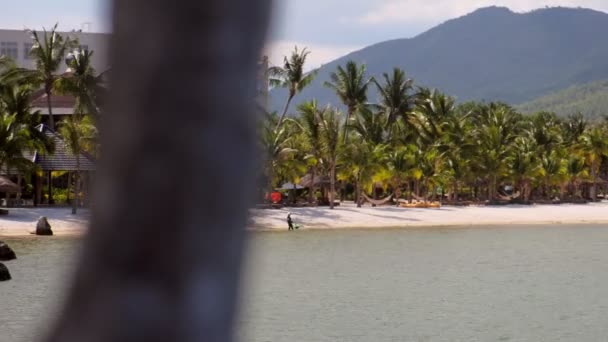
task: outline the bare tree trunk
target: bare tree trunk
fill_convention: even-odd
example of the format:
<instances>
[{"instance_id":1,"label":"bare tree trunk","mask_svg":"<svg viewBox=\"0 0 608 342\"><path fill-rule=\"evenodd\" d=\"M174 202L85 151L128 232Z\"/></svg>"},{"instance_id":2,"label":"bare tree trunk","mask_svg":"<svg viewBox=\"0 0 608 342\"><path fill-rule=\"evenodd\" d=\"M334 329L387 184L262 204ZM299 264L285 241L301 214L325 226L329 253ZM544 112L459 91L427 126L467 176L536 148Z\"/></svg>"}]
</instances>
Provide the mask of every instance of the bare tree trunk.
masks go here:
<instances>
[{"instance_id":1,"label":"bare tree trunk","mask_svg":"<svg viewBox=\"0 0 608 342\"><path fill-rule=\"evenodd\" d=\"M49 120L49 127L51 130L55 130L55 125L54 116L52 112L52 103L51 99L52 93L52 85L45 85L45 90L47 105Z\"/></svg>"},{"instance_id":2,"label":"bare tree trunk","mask_svg":"<svg viewBox=\"0 0 608 342\"><path fill-rule=\"evenodd\" d=\"M9 204L10 198L10 194L7 190L7 192L5 192L5 205L6 207L10 207ZM9 170L10 166L7 166L7 178L11 179L10 178L10 174Z\"/></svg>"},{"instance_id":3,"label":"bare tree trunk","mask_svg":"<svg viewBox=\"0 0 608 342\"><path fill-rule=\"evenodd\" d=\"M40 204L42 204L43 200L42 201L43 187L43 178L44 173L42 173L42 176L36 173L35 176L35 182L36 186L35 193L35 202L36 206Z\"/></svg>"},{"instance_id":4,"label":"bare tree trunk","mask_svg":"<svg viewBox=\"0 0 608 342\"><path fill-rule=\"evenodd\" d=\"M330 175L330 188L329 197L330 205L330 209L334 209L335 189L335 171L336 167L335 165L335 161L333 161L331 166Z\"/></svg>"},{"instance_id":5,"label":"bare tree trunk","mask_svg":"<svg viewBox=\"0 0 608 342\"><path fill-rule=\"evenodd\" d=\"M54 201L52 187L52 171L48 171L47 175L48 187L47 191L48 195L48 204L50 205L54 204Z\"/></svg>"},{"instance_id":6,"label":"bare tree trunk","mask_svg":"<svg viewBox=\"0 0 608 342\"><path fill-rule=\"evenodd\" d=\"M255 179L255 141L254 108L256 61L262 49L270 2L265 0L180 0L116 0L113 7L114 20L112 104L104 116L101 133L103 152L97 180L96 203L90 228L71 291L60 318L46 341L52 342L158 342L231 341L248 208L253 198ZM217 146L222 146L222 153L218 153Z\"/></svg>"},{"instance_id":7,"label":"bare tree trunk","mask_svg":"<svg viewBox=\"0 0 608 342\"><path fill-rule=\"evenodd\" d=\"M359 180L357 180L356 185L356 189L355 200L358 208L361 208L362 204L361 203L361 185Z\"/></svg>"},{"instance_id":8,"label":"bare tree trunk","mask_svg":"<svg viewBox=\"0 0 608 342\"><path fill-rule=\"evenodd\" d=\"M65 193L67 194L66 197L67 203L69 203L71 202L70 189L72 186L72 172L68 172L68 191Z\"/></svg>"},{"instance_id":9,"label":"bare tree trunk","mask_svg":"<svg viewBox=\"0 0 608 342\"><path fill-rule=\"evenodd\" d=\"M596 162L593 162L591 168L591 174L593 183L591 183L589 192L589 196L592 202L597 200L597 187L596 178L597 180Z\"/></svg>"},{"instance_id":10,"label":"bare tree trunk","mask_svg":"<svg viewBox=\"0 0 608 342\"><path fill-rule=\"evenodd\" d=\"M80 188L79 184L80 178L80 161L79 154L81 153L76 153L76 158L77 170L75 174L74 175L74 199L72 205L72 215L76 215L77 214L77 210L79 203L79 194Z\"/></svg>"},{"instance_id":11,"label":"bare tree trunk","mask_svg":"<svg viewBox=\"0 0 608 342\"><path fill-rule=\"evenodd\" d=\"M315 194L315 188L314 183L315 185L316 168L312 167L311 170L311 183L309 189L309 199L308 197L309 204L313 204L313 202Z\"/></svg>"},{"instance_id":12,"label":"bare tree trunk","mask_svg":"<svg viewBox=\"0 0 608 342\"><path fill-rule=\"evenodd\" d=\"M21 192L22 184L22 178L23 178L21 174L18 174L17 183L19 187L19 190L16 196L16 198L19 206L20 204L21 206L22 191Z\"/></svg>"},{"instance_id":13,"label":"bare tree trunk","mask_svg":"<svg viewBox=\"0 0 608 342\"><path fill-rule=\"evenodd\" d=\"M278 132L285 117L288 111L289 106L293 98L294 97L290 94L289 94L283 111L278 121L277 125L275 129L275 132Z\"/></svg>"}]
</instances>

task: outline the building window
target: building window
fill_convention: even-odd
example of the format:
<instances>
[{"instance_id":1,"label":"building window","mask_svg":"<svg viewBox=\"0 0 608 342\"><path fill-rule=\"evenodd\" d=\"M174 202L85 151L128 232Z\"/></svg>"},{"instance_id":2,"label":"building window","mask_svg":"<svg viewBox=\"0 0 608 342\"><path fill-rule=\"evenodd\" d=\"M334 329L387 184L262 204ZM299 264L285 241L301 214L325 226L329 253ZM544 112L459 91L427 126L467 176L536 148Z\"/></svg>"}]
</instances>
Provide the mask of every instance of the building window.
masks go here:
<instances>
[{"instance_id":1,"label":"building window","mask_svg":"<svg viewBox=\"0 0 608 342\"><path fill-rule=\"evenodd\" d=\"M17 60L18 56L18 43L16 42L0 42L0 55L8 57L14 60Z\"/></svg>"},{"instance_id":2,"label":"building window","mask_svg":"<svg viewBox=\"0 0 608 342\"><path fill-rule=\"evenodd\" d=\"M24 43L24 47L23 54L25 60L30 60L31 58L31 52L33 45L33 43Z\"/></svg>"}]
</instances>

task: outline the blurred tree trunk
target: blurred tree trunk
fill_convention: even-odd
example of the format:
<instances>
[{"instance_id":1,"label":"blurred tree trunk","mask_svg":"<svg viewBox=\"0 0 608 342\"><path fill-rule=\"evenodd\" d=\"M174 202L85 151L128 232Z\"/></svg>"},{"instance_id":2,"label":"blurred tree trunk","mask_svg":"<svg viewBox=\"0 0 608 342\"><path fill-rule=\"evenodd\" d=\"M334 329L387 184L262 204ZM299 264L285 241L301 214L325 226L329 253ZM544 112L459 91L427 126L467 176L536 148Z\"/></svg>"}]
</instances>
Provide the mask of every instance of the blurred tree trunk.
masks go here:
<instances>
[{"instance_id":1,"label":"blurred tree trunk","mask_svg":"<svg viewBox=\"0 0 608 342\"><path fill-rule=\"evenodd\" d=\"M256 62L260 57L269 14L270 0L115 0L113 8L115 36L112 43L112 99L101 126L101 145L104 149L99 167L92 222L72 287L61 316L48 337L48 342L158 342L231 341L237 289L244 243L247 208L252 202L255 182L255 131L253 107L256 85Z\"/></svg>"}]
</instances>

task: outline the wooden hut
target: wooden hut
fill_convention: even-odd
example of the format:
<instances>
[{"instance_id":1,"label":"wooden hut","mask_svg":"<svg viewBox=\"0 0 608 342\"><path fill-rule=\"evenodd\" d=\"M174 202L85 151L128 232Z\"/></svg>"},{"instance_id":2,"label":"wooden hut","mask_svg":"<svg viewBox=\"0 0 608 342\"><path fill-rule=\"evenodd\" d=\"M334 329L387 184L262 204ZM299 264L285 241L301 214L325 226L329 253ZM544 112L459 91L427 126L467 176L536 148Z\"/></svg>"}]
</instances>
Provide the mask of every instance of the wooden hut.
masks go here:
<instances>
[{"instance_id":1,"label":"wooden hut","mask_svg":"<svg viewBox=\"0 0 608 342\"><path fill-rule=\"evenodd\" d=\"M34 186L35 190L34 201L34 205L42 204L42 192L44 181L48 186L48 200L47 204L54 204L52 188L53 188L51 173L55 171L65 171L70 173L70 176L78 170L77 165L77 158L71 152L63 138L57 133L46 125L42 124L36 127L54 142L55 147L53 154L44 154L37 152L32 154L28 153L24 153L24 157L29 159L46 175L43 177L34 177ZM96 170L94 159L90 154L84 152L79 155L80 171L83 179L80 183L84 185L83 191L86 195L91 174Z\"/></svg>"}]
</instances>

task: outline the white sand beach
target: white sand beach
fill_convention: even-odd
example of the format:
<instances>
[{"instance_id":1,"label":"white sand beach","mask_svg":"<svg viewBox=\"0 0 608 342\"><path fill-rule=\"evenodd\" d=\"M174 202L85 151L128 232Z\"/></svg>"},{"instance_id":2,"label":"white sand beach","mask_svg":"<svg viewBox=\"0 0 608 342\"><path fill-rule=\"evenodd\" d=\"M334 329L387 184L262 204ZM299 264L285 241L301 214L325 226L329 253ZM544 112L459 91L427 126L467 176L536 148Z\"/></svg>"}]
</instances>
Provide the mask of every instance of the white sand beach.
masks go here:
<instances>
[{"instance_id":1,"label":"white sand beach","mask_svg":"<svg viewBox=\"0 0 608 342\"><path fill-rule=\"evenodd\" d=\"M537 205L480 206L460 207L445 206L439 209L419 209L384 206L375 208L368 205L358 209L353 203L344 203L333 210L326 208L286 208L277 210L250 209L249 230L286 230L286 214L291 211L294 223L302 225L306 229L380 228L447 226L471 226L517 224L608 224L608 202L588 204ZM11 208L8 216L0 216L0 236L29 236L31 231L35 230L37 220L42 216L46 216L56 235L79 235L86 232L91 211L82 209L75 215L71 215L71 208Z\"/></svg>"},{"instance_id":2,"label":"white sand beach","mask_svg":"<svg viewBox=\"0 0 608 342\"><path fill-rule=\"evenodd\" d=\"M0 216L0 237L5 236L29 236L31 231L35 231L37 221L40 217L45 216L50 224L55 235L79 235L85 233L89 219L90 211L85 209L79 209L77 215L71 215L71 208L9 208L9 215L4 216Z\"/></svg>"},{"instance_id":3,"label":"white sand beach","mask_svg":"<svg viewBox=\"0 0 608 342\"><path fill-rule=\"evenodd\" d=\"M353 203L344 203L333 210L326 208L288 208L277 210L264 210L254 209L250 211L251 216L248 228L266 230L287 230L286 215L290 212L295 223L311 229L338 228L411 227L444 226L498 225L511 224L608 224L608 202L589 204L534 205L482 206L457 207L447 206L437 209L422 209L387 207L371 207L367 205L362 208L357 208Z\"/></svg>"}]
</instances>

